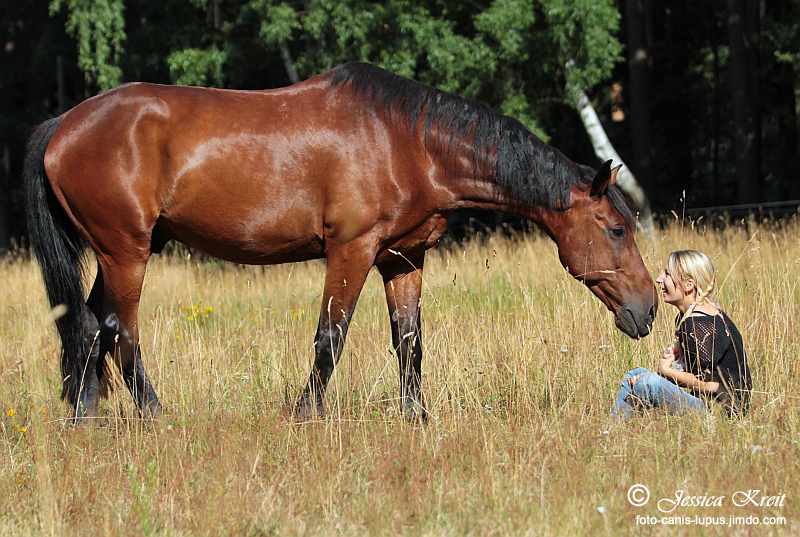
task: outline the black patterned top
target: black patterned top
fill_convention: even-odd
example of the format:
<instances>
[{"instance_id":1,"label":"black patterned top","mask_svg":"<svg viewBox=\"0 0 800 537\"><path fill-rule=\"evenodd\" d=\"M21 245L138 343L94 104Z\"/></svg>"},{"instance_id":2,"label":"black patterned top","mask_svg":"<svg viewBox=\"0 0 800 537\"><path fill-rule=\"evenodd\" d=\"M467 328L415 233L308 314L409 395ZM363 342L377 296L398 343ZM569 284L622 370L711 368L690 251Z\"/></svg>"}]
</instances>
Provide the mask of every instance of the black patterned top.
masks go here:
<instances>
[{"instance_id":1,"label":"black patterned top","mask_svg":"<svg viewBox=\"0 0 800 537\"><path fill-rule=\"evenodd\" d=\"M741 335L735 325L724 312L720 311L716 316L697 311L680 325L681 313L676 320L676 335L686 358L687 370L703 382L716 381L720 383L718 391L714 395L714 400L722 405L730 417L745 415L749 408L750 392L752 388L752 383L747 356L744 349Z\"/></svg>"}]
</instances>

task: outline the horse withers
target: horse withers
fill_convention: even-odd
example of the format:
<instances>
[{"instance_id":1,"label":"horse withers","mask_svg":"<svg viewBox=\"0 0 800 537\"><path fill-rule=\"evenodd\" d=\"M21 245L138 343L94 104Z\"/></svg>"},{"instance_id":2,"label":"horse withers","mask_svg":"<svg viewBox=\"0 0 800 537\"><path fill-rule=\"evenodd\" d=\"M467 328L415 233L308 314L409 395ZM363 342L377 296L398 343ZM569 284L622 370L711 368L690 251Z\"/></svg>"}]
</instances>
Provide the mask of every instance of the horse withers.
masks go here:
<instances>
[{"instance_id":1,"label":"horse withers","mask_svg":"<svg viewBox=\"0 0 800 537\"><path fill-rule=\"evenodd\" d=\"M614 313L617 327L633 339L649 334L657 307L657 294L633 238L634 219L615 183L617 170L607 162L598 170L576 164L529 132L520 122L480 105L363 63L349 63L296 85L276 90L242 91L132 83L107 91L40 125L29 142L24 172L30 241L40 264L51 306L65 305L67 313L56 321L62 343L63 396L74 407L77 420L97 414L100 389L108 380L104 357L111 354L143 415L157 415L162 408L141 361L137 314L147 260L174 239L215 257L243 264L271 264L327 258L327 267L312 372L294 411L302 417L322 412L325 387L340 356L355 305L370 268L376 266L384 280L393 344L398 357L403 411L410 420L427 418L421 386L422 361L420 299L425 252L443 235L451 210L468 207L503 211L535 221L557 244L561 263ZM86 245L95 253L98 274L87 297L81 283Z\"/></svg>"}]
</instances>

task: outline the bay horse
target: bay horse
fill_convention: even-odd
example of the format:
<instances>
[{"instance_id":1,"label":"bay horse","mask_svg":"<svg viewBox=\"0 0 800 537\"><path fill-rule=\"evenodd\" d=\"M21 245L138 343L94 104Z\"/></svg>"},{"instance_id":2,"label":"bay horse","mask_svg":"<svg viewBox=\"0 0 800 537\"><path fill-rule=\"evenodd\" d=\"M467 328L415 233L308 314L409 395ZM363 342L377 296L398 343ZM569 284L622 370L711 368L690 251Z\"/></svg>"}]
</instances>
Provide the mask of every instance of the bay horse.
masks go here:
<instances>
[{"instance_id":1,"label":"bay horse","mask_svg":"<svg viewBox=\"0 0 800 537\"><path fill-rule=\"evenodd\" d=\"M393 343L399 362L402 413L410 420L427 419L421 384L422 360L420 302L425 252L443 235L451 211L464 207L502 211L532 220L556 242L561 263L614 313L617 327L633 339L649 334L657 308L657 294L633 238L633 216L615 182L617 171L608 161L597 170L576 164L532 134L519 122L487 107L363 63L349 63L293 86L259 92L129 83L107 91L40 125L29 141L23 170L30 241L39 262L51 307L66 305L66 313L56 320L62 344L63 397L72 405L78 422L97 413L99 396L107 385L106 355L112 355L142 415L157 416L162 408L141 360L137 312L148 259L173 239L222 260L246 264L273 264L326 258L327 265L311 375L294 408L299 417L322 413L324 390L339 359L356 302L371 266L376 266L384 281ZM97 276L87 298L82 283L88 245L96 256Z\"/></svg>"}]
</instances>

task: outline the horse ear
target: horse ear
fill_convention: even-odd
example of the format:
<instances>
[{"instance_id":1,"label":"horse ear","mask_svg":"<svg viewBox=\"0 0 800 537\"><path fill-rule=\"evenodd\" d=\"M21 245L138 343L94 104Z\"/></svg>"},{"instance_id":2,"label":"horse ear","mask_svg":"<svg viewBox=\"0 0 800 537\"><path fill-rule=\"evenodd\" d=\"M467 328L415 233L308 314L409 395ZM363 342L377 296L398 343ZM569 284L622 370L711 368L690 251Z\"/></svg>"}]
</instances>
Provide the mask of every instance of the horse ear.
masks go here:
<instances>
[{"instance_id":1,"label":"horse ear","mask_svg":"<svg viewBox=\"0 0 800 537\"><path fill-rule=\"evenodd\" d=\"M615 184L618 171L621 167L621 165L616 166L615 168L611 169L612 160L608 160L601 165L593 181L591 189L591 196L597 198L601 197L605 192L609 185Z\"/></svg>"}]
</instances>

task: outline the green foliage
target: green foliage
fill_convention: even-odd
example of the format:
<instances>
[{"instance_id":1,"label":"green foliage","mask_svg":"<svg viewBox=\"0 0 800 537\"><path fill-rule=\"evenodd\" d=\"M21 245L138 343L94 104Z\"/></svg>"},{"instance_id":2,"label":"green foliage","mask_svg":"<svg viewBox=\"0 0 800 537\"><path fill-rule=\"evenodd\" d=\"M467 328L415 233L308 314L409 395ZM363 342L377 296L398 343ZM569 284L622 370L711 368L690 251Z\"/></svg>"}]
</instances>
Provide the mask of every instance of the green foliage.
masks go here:
<instances>
[{"instance_id":1,"label":"green foliage","mask_svg":"<svg viewBox=\"0 0 800 537\"><path fill-rule=\"evenodd\" d=\"M557 45L560 66L569 66L566 73L568 97L572 103L576 99L575 91L579 89L587 90L608 79L614 65L622 60L622 46L615 36L618 30L620 15L613 2L586 0L539 0L545 15L550 40Z\"/></svg>"},{"instance_id":2,"label":"green foliage","mask_svg":"<svg viewBox=\"0 0 800 537\"><path fill-rule=\"evenodd\" d=\"M123 45L126 39L123 1L118 0L50 0L50 16L60 11L65 4L69 12L66 28L67 32L78 41L78 66L84 73L88 83L96 84L102 92L120 84L122 80L122 72L118 64L120 57L124 50Z\"/></svg>"},{"instance_id":3,"label":"green foliage","mask_svg":"<svg viewBox=\"0 0 800 537\"><path fill-rule=\"evenodd\" d=\"M219 87L223 86L224 76L223 69L227 55L225 51L219 50L215 44L206 49L189 48L173 52L167 59L172 82L179 85L214 86Z\"/></svg>"},{"instance_id":4,"label":"green foliage","mask_svg":"<svg viewBox=\"0 0 800 537\"><path fill-rule=\"evenodd\" d=\"M589 2L572 1L563 6L551 1L494 0L487 8L474 4L455 4L447 2L412 2L397 0L385 2L310 0L301 5L271 0L253 0L246 6L260 16L259 35L266 49L273 50L290 43L295 66L302 77L309 77L348 61L357 60L367 61L403 76L490 104L504 113L515 116L540 135L545 136L534 119L539 102L564 95L564 88L551 82L562 72L567 61L573 60L570 82L590 87L607 79L620 56L621 45L614 35L618 27L619 15L611 1ZM585 36L581 28L591 29Z\"/></svg>"},{"instance_id":5,"label":"green foliage","mask_svg":"<svg viewBox=\"0 0 800 537\"><path fill-rule=\"evenodd\" d=\"M411 4L405 1L394 0L389 2L374 3L355 0L336 2L328 0L312 0L298 13L285 3L273 4L266 0L256 0L249 5L263 16L260 34L266 47L273 47L282 42L293 41L296 67L304 78L327 70L347 61L358 60L370 62L404 76L413 77L447 90L475 97L479 85L476 75L491 68L493 58L481 39L462 35L455 31L455 22L434 14L423 4Z\"/></svg>"},{"instance_id":6,"label":"green foliage","mask_svg":"<svg viewBox=\"0 0 800 537\"><path fill-rule=\"evenodd\" d=\"M133 49L122 62L131 73L143 73L142 62L165 62L170 82L185 85L240 86L251 78L258 49L277 67L289 60L304 79L351 60L368 61L390 71L488 104L519 119L544 138L544 133L535 120L544 101L564 98L565 62L573 61L568 82L587 88L606 80L619 57L622 46L615 37L619 15L612 0L570 0L565 3L552 0L495 0L488 4L398 0L371 2L363 0L308 0L302 3L279 0L245 0L216 5L206 0L193 0L189 3L167 0L158 11L136 5L140 21L130 19L132 40L139 46L143 43L161 43L148 55ZM78 39L80 67L89 81L105 89L123 81L120 60L126 39L123 1L51 0L52 14L66 5L69 12L67 30Z\"/></svg>"},{"instance_id":7,"label":"green foliage","mask_svg":"<svg viewBox=\"0 0 800 537\"><path fill-rule=\"evenodd\" d=\"M495 53L498 59L518 63L526 62L530 59L531 47L531 36L535 19L534 5L530 2L515 0L495 0L487 10L475 16L475 27L484 34L492 37L497 43L498 47Z\"/></svg>"},{"instance_id":8,"label":"green foliage","mask_svg":"<svg viewBox=\"0 0 800 537\"><path fill-rule=\"evenodd\" d=\"M278 5L268 5L267 0L257 0L251 4L258 12L264 12L264 20L262 21L259 35L267 45L274 45L290 40L294 31L300 28L297 15L293 8L286 3L282 3Z\"/></svg>"},{"instance_id":9,"label":"green foliage","mask_svg":"<svg viewBox=\"0 0 800 537\"><path fill-rule=\"evenodd\" d=\"M767 18L763 36L773 50L775 59L779 63L791 65L795 73L800 73L800 18L800 2L796 0L786 3L784 7L786 19ZM800 103L796 103L796 109L800 111Z\"/></svg>"}]
</instances>

